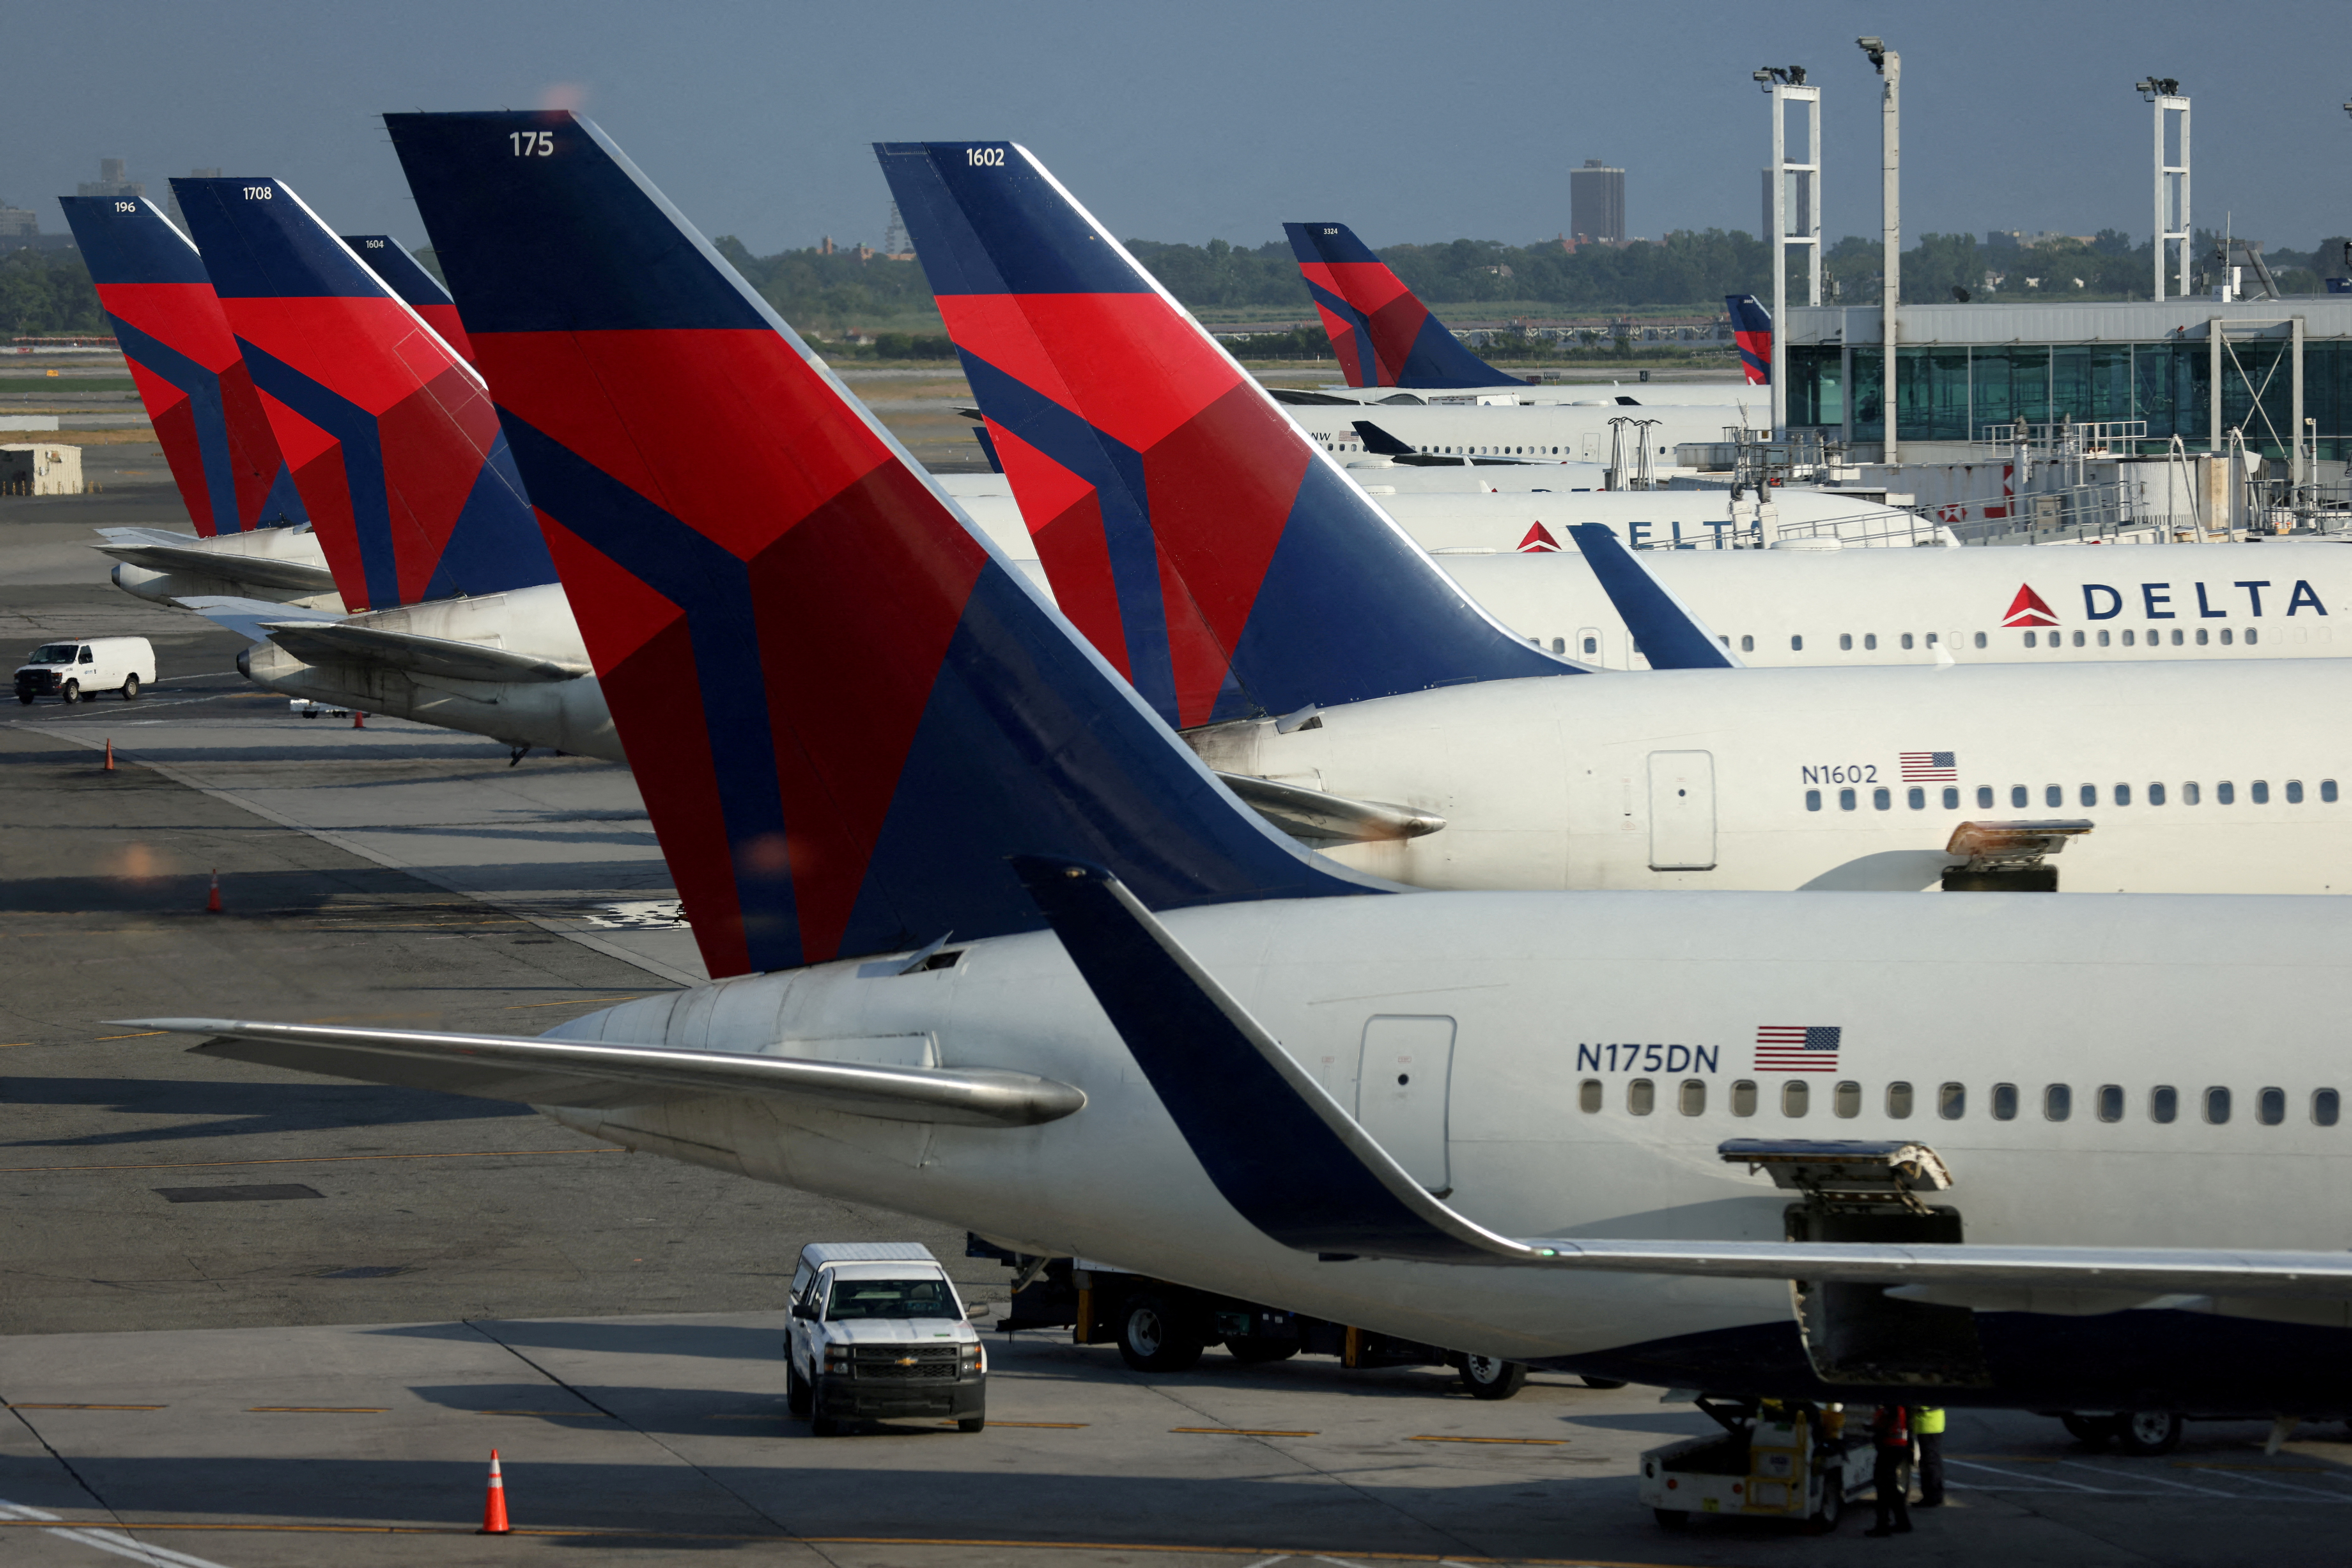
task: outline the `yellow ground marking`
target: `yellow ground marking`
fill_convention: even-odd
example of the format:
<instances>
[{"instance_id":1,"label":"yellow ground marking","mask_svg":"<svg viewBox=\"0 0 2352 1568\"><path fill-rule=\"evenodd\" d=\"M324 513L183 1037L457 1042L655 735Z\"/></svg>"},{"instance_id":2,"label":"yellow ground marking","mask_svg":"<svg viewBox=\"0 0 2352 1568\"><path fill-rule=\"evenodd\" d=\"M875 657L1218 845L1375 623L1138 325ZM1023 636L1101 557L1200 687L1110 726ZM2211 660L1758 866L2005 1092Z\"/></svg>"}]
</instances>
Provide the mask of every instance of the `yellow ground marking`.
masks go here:
<instances>
[{"instance_id":1,"label":"yellow ground marking","mask_svg":"<svg viewBox=\"0 0 2352 1568\"><path fill-rule=\"evenodd\" d=\"M1273 1429L1255 1429L1193 1427L1180 1427L1168 1429L1172 1433L1186 1434L1302 1437L1320 1435L1316 1431Z\"/></svg>"},{"instance_id":2,"label":"yellow ground marking","mask_svg":"<svg viewBox=\"0 0 2352 1568\"><path fill-rule=\"evenodd\" d=\"M9 1404L6 1408L23 1410L79 1410L130 1411L133 1412L160 1410L168 1406L162 1405L138 1405L66 1403L19 1403Z\"/></svg>"},{"instance_id":3,"label":"yellow ground marking","mask_svg":"<svg viewBox=\"0 0 2352 1568\"><path fill-rule=\"evenodd\" d=\"M123 1035L94 1037L97 1042L110 1041L138 1037L146 1037L168 1034L173 1031L144 1031Z\"/></svg>"},{"instance_id":4,"label":"yellow ground marking","mask_svg":"<svg viewBox=\"0 0 2352 1568\"><path fill-rule=\"evenodd\" d=\"M247 1413L366 1414L388 1413L388 1407L320 1407L300 1406L260 1406L248 1408Z\"/></svg>"},{"instance_id":5,"label":"yellow ground marking","mask_svg":"<svg viewBox=\"0 0 2352 1568\"><path fill-rule=\"evenodd\" d=\"M1542 1446L1566 1446L1570 1440L1520 1437L1507 1437L1416 1435L1405 1440L1478 1444Z\"/></svg>"},{"instance_id":6,"label":"yellow ground marking","mask_svg":"<svg viewBox=\"0 0 2352 1568\"><path fill-rule=\"evenodd\" d=\"M614 1154L629 1152L625 1148L603 1147L494 1151L358 1154L336 1156L278 1157L203 1162L68 1165L44 1167L0 1167L0 1174L43 1173L84 1171L167 1170L276 1164L457 1158L506 1157L530 1155Z\"/></svg>"}]
</instances>

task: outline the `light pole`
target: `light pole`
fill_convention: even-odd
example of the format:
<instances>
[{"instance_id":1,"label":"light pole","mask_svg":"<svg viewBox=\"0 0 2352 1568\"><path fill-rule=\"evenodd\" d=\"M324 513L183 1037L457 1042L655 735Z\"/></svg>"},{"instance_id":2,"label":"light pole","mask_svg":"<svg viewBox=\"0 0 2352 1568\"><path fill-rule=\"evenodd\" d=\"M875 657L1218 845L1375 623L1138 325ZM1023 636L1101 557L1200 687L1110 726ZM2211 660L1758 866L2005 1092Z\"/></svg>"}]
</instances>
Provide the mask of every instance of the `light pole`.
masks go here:
<instances>
[{"instance_id":1,"label":"light pole","mask_svg":"<svg viewBox=\"0 0 2352 1568\"><path fill-rule=\"evenodd\" d=\"M1900 57L1877 37L1863 37L1855 40L1883 79L1882 104L1882 179L1883 254L1882 316L1884 444L1883 461L1890 466L1897 461L1897 422L1898 311L1900 297L1899 122Z\"/></svg>"},{"instance_id":2,"label":"light pole","mask_svg":"<svg viewBox=\"0 0 2352 1568\"><path fill-rule=\"evenodd\" d=\"M1821 142L1819 87L1807 84L1807 70L1802 66L1760 68L1750 74L1771 101L1771 194L1772 333L1769 373L1772 439L1785 439L1788 418L1786 374L1787 306L1786 251L1792 244L1809 247L1809 305L1822 304L1821 193L1820 188ZM1786 105L1792 101L1807 104L1807 127L1803 162L1788 159ZM1789 233L1789 178L1793 174L1802 179L1805 195L1803 234Z\"/></svg>"},{"instance_id":3,"label":"light pole","mask_svg":"<svg viewBox=\"0 0 2352 1568\"><path fill-rule=\"evenodd\" d=\"M2189 292L2192 234L2190 217L2190 100L2180 93L2178 79L2149 77L2134 83L2135 89L2154 109L2154 298L2159 301L2167 298L2166 268L2169 247L2178 241L2178 294L2185 299ZM2168 115L2178 112L2179 163L2167 160Z\"/></svg>"}]
</instances>

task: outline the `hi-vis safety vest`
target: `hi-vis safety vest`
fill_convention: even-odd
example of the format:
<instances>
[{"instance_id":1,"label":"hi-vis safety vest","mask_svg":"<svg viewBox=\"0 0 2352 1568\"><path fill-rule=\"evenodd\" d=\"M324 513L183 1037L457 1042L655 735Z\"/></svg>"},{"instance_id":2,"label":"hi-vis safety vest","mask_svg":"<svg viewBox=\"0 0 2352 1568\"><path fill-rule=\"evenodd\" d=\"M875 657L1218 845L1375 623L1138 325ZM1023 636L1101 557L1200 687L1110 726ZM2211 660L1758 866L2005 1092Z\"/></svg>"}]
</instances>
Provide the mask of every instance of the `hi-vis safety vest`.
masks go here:
<instances>
[{"instance_id":1,"label":"hi-vis safety vest","mask_svg":"<svg viewBox=\"0 0 2352 1568\"><path fill-rule=\"evenodd\" d=\"M1939 1435L1944 1432L1946 1426L1946 1411L1938 1407L1920 1407L1916 1409L1914 1427L1915 1433L1920 1436Z\"/></svg>"}]
</instances>

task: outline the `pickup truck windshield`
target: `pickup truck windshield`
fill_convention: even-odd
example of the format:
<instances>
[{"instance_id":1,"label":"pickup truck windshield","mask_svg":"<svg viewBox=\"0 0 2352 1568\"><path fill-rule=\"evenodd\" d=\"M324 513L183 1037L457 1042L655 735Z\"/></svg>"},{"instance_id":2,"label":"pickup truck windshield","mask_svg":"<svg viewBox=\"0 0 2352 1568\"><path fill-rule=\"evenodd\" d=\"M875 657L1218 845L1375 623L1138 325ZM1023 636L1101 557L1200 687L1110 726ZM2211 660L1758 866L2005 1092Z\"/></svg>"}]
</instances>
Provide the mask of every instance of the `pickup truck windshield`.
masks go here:
<instances>
[{"instance_id":1,"label":"pickup truck windshield","mask_svg":"<svg viewBox=\"0 0 2352 1568\"><path fill-rule=\"evenodd\" d=\"M35 651L27 662L34 664L58 664L74 662L79 647L69 642L42 646Z\"/></svg>"},{"instance_id":2,"label":"pickup truck windshield","mask_svg":"<svg viewBox=\"0 0 2352 1568\"><path fill-rule=\"evenodd\" d=\"M870 1319L926 1319L954 1318L957 1314L945 1281L939 1279L867 1279L835 1280L826 1315L827 1321Z\"/></svg>"}]
</instances>

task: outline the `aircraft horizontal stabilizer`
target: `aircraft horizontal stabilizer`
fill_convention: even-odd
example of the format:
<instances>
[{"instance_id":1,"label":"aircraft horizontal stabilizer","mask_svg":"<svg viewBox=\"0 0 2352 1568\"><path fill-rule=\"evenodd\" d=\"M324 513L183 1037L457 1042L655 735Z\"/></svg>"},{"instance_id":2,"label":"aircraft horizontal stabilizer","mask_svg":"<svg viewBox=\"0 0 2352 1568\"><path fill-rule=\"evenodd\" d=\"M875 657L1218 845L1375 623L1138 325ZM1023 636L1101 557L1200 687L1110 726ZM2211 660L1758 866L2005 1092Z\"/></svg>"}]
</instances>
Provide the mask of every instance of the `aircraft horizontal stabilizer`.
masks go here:
<instances>
[{"instance_id":1,"label":"aircraft horizontal stabilizer","mask_svg":"<svg viewBox=\"0 0 2352 1568\"><path fill-rule=\"evenodd\" d=\"M260 632L293 657L311 665L355 664L398 669L406 673L487 682L554 682L591 673L587 665L548 659L483 644L348 624L302 620L279 620L261 624Z\"/></svg>"},{"instance_id":2,"label":"aircraft horizontal stabilizer","mask_svg":"<svg viewBox=\"0 0 2352 1568\"><path fill-rule=\"evenodd\" d=\"M1936 1245L1507 1237L1479 1226L1423 1188L1182 947L1171 932L1106 871L1076 861L1024 856L1014 867L1220 1193L1247 1219L1278 1242L1335 1260L1368 1257L1442 1263L1755 1279L1879 1284L1998 1291L2012 1301L2020 1291L2103 1292L2118 1308L2171 1295L2279 1294L2352 1300L2352 1253L2052 1246Z\"/></svg>"},{"instance_id":3,"label":"aircraft horizontal stabilizer","mask_svg":"<svg viewBox=\"0 0 2352 1568\"><path fill-rule=\"evenodd\" d=\"M1058 1120L1084 1108L1087 1096L1074 1086L1022 1072L978 1068L925 1068L571 1040L189 1018L137 1019L125 1026L213 1037L194 1052L362 1081L541 1105L606 1109L712 1096L752 1094L884 1120L980 1127L1024 1127Z\"/></svg>"},{"instance_id":4,"label":"aircraft horizontal stabilizer","mask_svg":"<svg viewBox=\"0 0 2352 1568\"><path fill-rule=\"evenodd\" d=\"M173 602L257 644L267 639L264 623L279 624L296 620L331 623L344 618L340 611L307 610L278 601L224 595L189 595L177 598Z\"/></svg>"},{"instance_id":5,"label":"aircraft horizontal stabilizer","mask_svg":"<svg viewBox=\"0 0 2352 1568\"><path fill-rule=\"evenodd\" d=\"M152 571L182 574L244 583L254 586L297 591L305 595L322 595L336 591L332 574L324 564L195 547L194 543L176 544L155 542L110 542L90 547L117 560Z\"/></svg>"},{"instance_id":6,"label":"aircraft horizontal stabilizer","mask_svg":"<svg viewBox=\"0 0 2352 1568\"><path fill-rule=\"evenodd\" d=\"M1605 524L1589 523L1570 526L1567 531L1630 631L1634 642L1654 669L1745 668L1720 639L1632 552Z\"/></svg>"}]
</instances>

